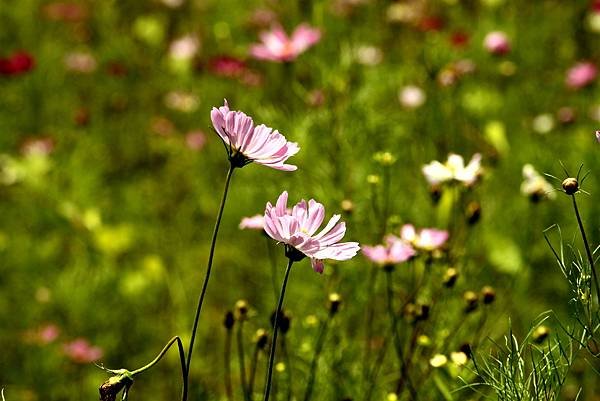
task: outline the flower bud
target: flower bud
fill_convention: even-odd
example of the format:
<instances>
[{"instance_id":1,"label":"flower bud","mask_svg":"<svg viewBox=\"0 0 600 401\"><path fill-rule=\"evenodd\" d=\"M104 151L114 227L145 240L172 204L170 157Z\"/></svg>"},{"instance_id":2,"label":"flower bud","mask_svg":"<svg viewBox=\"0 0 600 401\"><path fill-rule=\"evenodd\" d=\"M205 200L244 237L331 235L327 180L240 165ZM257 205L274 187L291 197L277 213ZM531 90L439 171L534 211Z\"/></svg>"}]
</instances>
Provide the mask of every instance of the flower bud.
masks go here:
<instances>
[{"instance_id":1,"label":"flower bud","mask_svg":"<svg viewBox=\"0 0 600 401\"><path fill-rule=\"evenodd\" d=\"M482 299L484 304L488 305L494 302L496 297L496 293L494 289L490 286L484 286L481 291Z\"/></svg>"},{"instance_id":2,"label":"flower bud","mask_svg":"<svg viewBox=\"0 0 600 401\"><path fill-rule=\"evenodd\" d=\"M577 179L570 177L568 178L567 178L562 182L562 186L566 194L571 195L575 194L579 189L579 185Z\"/></svg>"},{"instance_id":3,"label":"flower bud","mask_svg":"<svg viewBox=\"0 0 600 401\"><path fill-rule=\"evenodd\" d=\"M247 301L242 299L243 300L238 300L235 305L235 316L237 320L241 321L246 320L248 313L248 309L249 309Z\"/></svg>"},{"instance_id":4,"label":"flower bud","mask_svg":"<svg viewBox=\"0 0 600 401\"><path fill-rule=\"evenodd\" d=\"M279 315L278 324L279 331L284 335L289 331L291 323L291 317L283 310L282 310ZM270 321L272 326L274 326L275 320L275 319L277 312L275 311L271 314Z\"/></svg>"},{"instance_id":5,"label":"flower bud","mask_svg":"<svg viewBox=\"0 0 600 401\"><path fill-rule=\"evenodd\" d=\"M258 329L255 335L254 341L255 341L257 349L265 349L268 342L268 335L266 331L262 329Z\"/></svg>"},{"instance_id":6,"label":"flower bud","mask_svg":"<svg viewBox=\"0 0 600 401\"><path fill-rule=\"evenodd\" d=\"M123 369L119 371L119 373L111 377L101 385L99 389L100 397L100 401L115 401L118 393L122 390L126 393L133 384L133 378L132 373ZM113 373L117 373L114 370ZM123 399L126 399L125 395Z\"/></svg>"},{"instance_id":7,"label":"flower bud","mask_svg":"<svg viewBox=\"0 0 600 401\"><path fill-rule=\"evenodd\" d=\"M466 212L466 218L469 225L473 225L478 222L481 216L481 206L478 202L472 201L467 205Z\"/></svg>"},{"instance_id":8,"label":"flower bud","mask_svg":"<svg viewBox=\"0 0 600 401\"><path fill-rule=\"evenodd\" d=\"M463 294L463 298L466 304L465 309L465 313L470 313L477 309L478 303L478 297L476 293L472 291L467 291Z\"/></svg>"},{"instance_id":9,"label":"flower bud","mask_svg":"<svg viewBox=\"0 0 600 401\"><path fill-rule=\"evenodd\" d=\"M543 325L539 325L535 330L532 335L532 337L535 343L539 344L543 343L545 339L549 336L550 332L549 328Z\"/></svg>"},{"instance_id":10,"label":"flower bud","mask_svg":"<svg viewBox=\"0 0 600 401\"><path fill-rule=\"evenodd\" d=\"M232 329L233 325L234 327L235 320L234 315L232 311L227 311L225 314L225 316L223 322L224 327L228 330Z\"/></svg>"},{"instance_id":11,"label":"flower bud","mask_svg":"<svg viewBox=\"0 0 600 401\"><path fill-rule=\"evenodd\" d=\"M440 200L442 195L442 187L439 185L432 185L430 188L430 197L433 204L437 204Z\"/></svg>"},{"instance_id":12,"label":"flower bud","mask_svg":"<svg viewBox=\"0 0 600 401\"><path fill-rule=\"evenodd\" d=\"M331 293L329 296L329 305L328 307L330 315L331 316L335 315L338 311L342 301L341 296L337 293Z\"/></svg>"},{"instance_id":13,"label":"flower bud","mask_svg":"<svg viewBox=\"0 0 600 401\"><path fill-rule=\"evenodd\" d=\"M458 278L458 271L454 268L448 268L444 274L443 283L445 287L450 288L454 287L455 284Z\"/></svg>"}]
</instances>

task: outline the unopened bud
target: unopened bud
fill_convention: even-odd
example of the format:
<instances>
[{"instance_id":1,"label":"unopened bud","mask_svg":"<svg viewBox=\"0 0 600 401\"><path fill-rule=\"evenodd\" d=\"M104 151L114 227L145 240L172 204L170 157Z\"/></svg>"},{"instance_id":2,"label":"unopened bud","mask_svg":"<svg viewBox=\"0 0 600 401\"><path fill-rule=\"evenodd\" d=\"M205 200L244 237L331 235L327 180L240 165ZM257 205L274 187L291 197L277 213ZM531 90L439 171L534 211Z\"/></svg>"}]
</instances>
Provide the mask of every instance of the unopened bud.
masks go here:
<instances>
[{"instance_id":1,"label":"unopened bud","mask_svg":"<svg viewBox=\"0 0 600 401\"><path fill-rule=\"evenodd\" d=\"M477 309L478 303L478 297L476 293L472 291L467 291L463 294L463 298L466 304L465 307L465 312L468 313L472 312Z\"/></svg>"},{"instance_id":2,"label":"unopened bud","mask_svg":"<svg viewBox=\"0 0 600 401\"><path fill-rule=\"evenodd\" d=\"M229 330L234 326L235 320L234 315L232 311L227 311L224 318L223 323L224 327L228 330Z\"/></svg>"},{"instance_id":3,"label":"unopened bud","mask_svg":"<svg viewBox=\"0 0 600 401\"><path fill-rule=\"evenodd\" d=\"M329 296L329 312L331 316L335 315L338 311L341 304L341 296L337 293L331 293Z\"/></svg>"},{"instance_id":4,"label":"unopened bud","mask_svg":"<svg viewBox=\"0 0 600 401\"><path fill-rule=\"evenodd\" d=\"M577 179L570 177L568 178L567 178L562 182L562 186L566 194L571 195L575 194L579 189L579 185Z\"/></svg>"},{"instance_id":5,"label":"unopened bud","mask_svg":"<svg viewBox=\"0 0 600 401\"><path fill-rule=\"evenodd\" d=\"M259 349L265 349L266 346L268 342L268 335L266 331L262 329L258 329L255 335L255 339L256 347Z\"/></svg>"},{"instance_id":6,"label":"unopened bud","mask_svg":"<svg viewBox=\"0 0 600 401\"><path fill-rule=\"evenodd\" d=\"M478 222L481 216L481 206L478 202L472 201L467 206L466 213L466 217L468 224L472 225Z\"/></svg>"},{"instance_id":7,"label":"unopened bud","mask_svg":"<svg viewBox=\"0 0 600 401\"><path fill-rule=\"evenodd\" d=\"M248 304L246 300L238 300L235 305L236 319L242 321L240 320L244 320L247 318L248 310L249 309Z\"/></svg>"},{"instance_id":8,"label":"unopened bud","mask_svg":"<svg viewBox=\"0 0 600 401\"><path fill-rule=\"evenodd\" d=\"M454 287L455 284L458 278L458 271L454 268L448 268L444 274L443 283L445 287L450 288Z\"/></svg>"},{"instance_id":9,"label":"unopened bud","mask_svg":"<svg viewBox=\"0 0 600 401\"><path fill-rule=\"evenodd\" d=\"M532 335L532 337L535 343L540 344L548 337L550 333L550 329L543 325L539 325L535 330Z\"/></svg>"},{"instance_id":10,"label":"unopened bud","mask_svg":"<svg viewBox=\"0 0 600 401\"><path fill-rule=\"evenodd\" d=\"M484 304L490 304L494 302L496 297L496 293L494 289L490 286L484 286L481 291L482 299Z\"/></svg>"},{"instance_id":11,"label":"unopened bud","mask_svg":"<svg viewBox=\"0 0 600 401\"><path fill-rule=\"evenodd\" d=\"M100 401L115 401L118 393L122 390L126 393L133 384L133 377L130 371L123 369L119 371L119 373L111 377L101 385L99 389L100 397ZM118 371L113 371L111 372L115 373ZM127 397L124 395L124 400Z\"/></svg>"}]
</instances>

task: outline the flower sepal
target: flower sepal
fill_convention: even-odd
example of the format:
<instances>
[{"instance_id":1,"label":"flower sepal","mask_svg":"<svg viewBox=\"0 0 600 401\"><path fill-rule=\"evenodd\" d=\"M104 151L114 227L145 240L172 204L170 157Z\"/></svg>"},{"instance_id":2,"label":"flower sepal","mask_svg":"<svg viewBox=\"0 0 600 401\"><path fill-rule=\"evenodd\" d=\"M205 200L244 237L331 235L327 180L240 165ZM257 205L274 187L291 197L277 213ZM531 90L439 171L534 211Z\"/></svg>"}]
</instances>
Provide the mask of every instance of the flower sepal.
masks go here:
<instances>
[{"instance_id":1,"label":"flower sepal","mask_svg":"<svg viewBox=\"0 0 600 401\"><path fill-rule=\"evenodd\" d=\"M304 259L306 256L305 254L293 247L287 244L285 246L285 256L289 259L294 262L298 262Z\"/></svg>"}]
</instances>

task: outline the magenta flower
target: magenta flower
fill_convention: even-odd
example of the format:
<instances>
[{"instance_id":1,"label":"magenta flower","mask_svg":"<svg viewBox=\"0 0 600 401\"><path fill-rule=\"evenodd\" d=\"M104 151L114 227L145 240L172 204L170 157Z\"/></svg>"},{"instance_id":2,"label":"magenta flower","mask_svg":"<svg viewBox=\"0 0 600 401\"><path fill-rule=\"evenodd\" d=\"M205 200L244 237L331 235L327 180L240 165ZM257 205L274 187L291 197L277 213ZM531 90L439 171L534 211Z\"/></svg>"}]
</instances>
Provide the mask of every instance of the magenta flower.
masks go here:
<instances>
[{"instance_id":1,"label":"magenta flower","mask_svg":"<svg viewBox=\"0 0 600 401\"><path fill-rule=\"evenodd\" d=\"M503 55L507 53L511 50L509 40L507 36L504 32L499 31L495 31L487 34L484 39L484 46L487 51L492 54L497 55Z\"/></svg>"},{"instance_id":2,"label":"magenta flower","mask_svg":"<svg viewBox=\"0 0 600 401\"><path fill-rule=\"evenodd\" d=\"M579 89L584 87L592 83L596 78L598 73L598 69L593 63L589 62L581 62L576 64L567 71L566 79L565 82L568 87L572 89Z\"/></svg>"},{"instance_id":3,"label":"magenta flower","mask_svg":"<svg viewBox=\"0 0 600 401\"><path fill-rule=\"evenodd\" d=\"M96 346L92 346L87 340L82 338L78 338L71 342L63 345L63 351L73 362L80 363L89 363L99 360L103 355L103 350Z\"/></svg>"},{"instance_id":4,"label":"magenta flower","mask_svg":"<svg viewBox=\"0 0 600 401\"><path fill-rule=\"evenodd\" d=\"M250 49L250 54L255 58L261 60L266 60L278 62L288 62L292 61L320 40L321 34L319 30L306 24L302 24L294 30L290 38L280 25L276 25L269 31L263 32L259 35L262 43L252 45Z\"/></svg>"},{"instance_id":5,"label":"magenta flower","mask_svg":"<svg viewBox=\"0 0 600 401\"><path fill-rule=\"evenodd\" d=\"M211 119L214 127L228 149L229 159L233 167L242 167L251 162L255 162L276 169L286 171L293 171L298 168L294 165L285 164L286 160L297 153L300 149L296 143L287 141L285 137L275 130L262 124L255 127L253 120L243 112L230 110L226 99L223 107L211 109Z\"/></svg>"},{"instance_id":6,"label":"magenta flower","mask_svg":"<svg viewBox=\"0 0 600 401\"><path fill-rule=\"evenodd\" d=\"M240 221L239 227L240 229L263 230L264 228L264 215L259 215L254 216L242 218L241 223Z\"/></svg>"},{"instance_id":7,"label":"magenta flower","mask_svg":"<svg viewBox=\"0 0 600 401\"><path fill-rule=\"evenodd\" d=\"M449 236L448 231L431 228L425 228L417 231L413 225L409 224L404 224L401 229L401 239L414 246L415 248L427 251L432 251L440 248L445 244Z\"/></svg>"},{"instance_id":8,"label":"magenta flower","mask_svg":"<svg viewBox=\"0 0 600 401\"><path fill-rule=\"evenodd\" d=\"M385 238L385 245L367 246L363 246L362 249L363 254L371 261L382 266L386 266L393 265L404 262L412 258L416 253L413 247L406 242L393 235L390 235Z\"/></svg>"},{"instance_id":9,"label":"magenta flower","mask_svg":"<svg viewBox=\"0 0 600 401\"><path fill-rule=\"evenodd\" d=\"M316 233L324 220L325 212L324 206L313 199L308 201L302 200L293 207L290 212L287 208L288 193L284 191L279 197L274 207L270 202L266 204L265 217L265 230L270 237L290 247L286 247L286 254L299 260L306 256L310 258L313 269L321 274L324 270L323 259L348 260L355 256L360 248L358 242L339 242L344 236L346 229L344 222L339 222L341 215L334 215L323 229L317 235Z\"/></svg>"}]
</instances>

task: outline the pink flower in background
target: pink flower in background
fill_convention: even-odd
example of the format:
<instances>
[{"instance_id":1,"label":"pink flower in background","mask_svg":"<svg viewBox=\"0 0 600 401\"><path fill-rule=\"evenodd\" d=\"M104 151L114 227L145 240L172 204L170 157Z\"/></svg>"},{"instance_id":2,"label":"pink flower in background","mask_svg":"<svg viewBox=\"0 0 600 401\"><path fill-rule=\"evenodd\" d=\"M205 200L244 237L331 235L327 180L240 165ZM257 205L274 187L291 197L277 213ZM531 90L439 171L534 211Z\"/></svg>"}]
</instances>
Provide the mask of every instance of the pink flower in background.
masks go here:
<instances>
[{"instance_id":1,"label":"pink flower in background","mask_svg":"<svg viewBox=\"0 0 600 401\"><path fill-rule=\"evenodd\" d=\"M259 35L262 43L252 45L250 49L250 54L255 58L261 60L266 60L278 62L287 62L292 61L320 40L321 34L319 30L306 24L302 24L296 28L290 38L279 24L275 26L269 31L263 32Z\"/></svg>"},{"instance_id":2,"label":"pink flower in background","mask_svg":"<svg viewBox=\"0 0 600 401\"><path fill-rule=\"evenodd\" d=\"M265 217L265 230L270 237L293 248L311 259L311 265L316 272L322 273L324 267L322 259L346 260L350 259L356 255L360 248L358 242L351 242L339 243L346 231L345 222L339 222L341 215L334 215L323 229L317 235L316 232L324 221L325 211L324 206L313 199L308 201L302 200L293 207L291 211L287 209L288 192L284 191L279 197L274 207L270 202L266 204Z\"/></svg>"},{"instance_id":3,"label":"pink flower in background","mask_svg":"<svg viewBox=\"0 0 600 401\"><path fill-rule=\"evenodd\" d=\"M38 328L33 330L29 330L24 333L24 339L26 342L41 345L45 345L49 344L53 342L58 338L60 334L60 330L58 326L52 323L48 323Z\"/></svg>"},{"instance_id":4,"label":"pink flower in background","mask_svg":"<svg viewBox=\"0 0 600 401\"><path fill-rule=\"evenodd\" d=\"M484 46L487 51L492 54L499 55L503 55L507 53L511 50L509 39L505 33L500 31L495 31L487 34L484 39Z\"/></svg>"},{"instance_id":5,"label":"pink flower in background","mask_svg":"<svg viewBox=\"0 0 600 401\"><path fill-rule=\"evenodd\" d=\"M52 138L48 137L31 137L26 139L23 143L20 148L21 153L26 156L33 155L41 155L46 156L52 153L55 146L55 142Z\"/></svg>"},{"instance_id":6,"label":"pink flower in background","mask_svg":"<svg viewBox=\"0 0 600 401\"><path fill-rule=\"evenodd\" d=\"M596 79L598 72L597 67L593 63L589 62L581 62L576 64L567 71L566 79L565 82L568 87L572 89L578 89L586 86L592 83Z\"/></svg>"},{"instance_id":7,"label":"pink flower in background","mask_svg":"<svg viewBox=\"0 0 600 401\"><path fill-rule=\"evenodd\" d=\"M77 338L71 342L64 344L63 351L67 357L69 357L73 362L80 363L89 363L99 360L103 355L103 350L99 347L91 345L86 339L82 338Z\"/></svg>"},{"instance_id":8,"label":"pink flower in background","mask_svg":"<svg viewBox=\"0 0 600 401\"><path fill-rule=\"evenodd\" d=\"M240 59L228 56L218 56L210 59L208 63L208 67L211 72L216 75L225 77L230 78L237 78L241 76L247 69L246 63Z\"/></svg>"},{"instance_id":9,"label":"pink flower in background","mask_svg":"<svg viewBox=\"0 0 600 401\"><path fill-rule=\"evenodd\" d=\"M242 229L263 230L264 228L264 215L258 215L248 217L244 217L241 221L238 228Z\"/></svg>"},{"instance_id":10,"label":"pink flower in background","mask_svg":"<svg viewBox=\"0 0 600 401\"><path fill-rule=\"evenodd\" d=\"M19 51L14 53L8 57L4 58L0 58L0 75L19 75L27 72L33 69L35 65L35 61L32 55L27 52L23 51Z\"/></svg>"},{"instance_id":11,"label":"pink flower in background","mask_svg":"<svg viewBox=\"0 0 600 401\"><path fill-rule=\"evenodd\" d=\"M192 131L186 134L185 139L186 144L189 149L197 151L201 150L204 146L206 142L206 137L203 131L198 130L196 131Z\"/></svg>"},{"instance_id":12,"label":"pink flower in background","mask_svg":"<svg viewBox=\"0 0 600 401\"><path fill-rule=\"evenodd\" d=\"M97 67L97 63L95 57L91 53L83 52L73 52L67 54L64 59L64 63L67 70L74 72L83 74L87 74L91 73L95 71Z\"/></svg>"},{"instance_id":13,"label":"pink flower in background","mask_svg":"<svg viewBox=\"0 0 600 401\"><path fill-rule=\"evenodd\" d=\"M597 141L600 142L600 131L596 131L595 133Z\"/></svg>"},{"instance_id":14,"label":"pink flower in background","mask_svg":"<svg viewBox=\"0 0 600 401\"><path fill-rule=\"evenodd\" d=\"M388 265L393 265L404 262L412 258L416 253L413 247L399 238L393 235L390 235L385 238L385 245L367 246L363 246L362 249L363 254L371 261L383 266Z\"/></svg>"},{"instance_id":15,"label":"pink flower in background","mask_svg":"<svg viewBox=\"0 0 600 401\"><path fill-rule=\"evenodd\" d=\"M424 228L417 231L413 225L409 224L404 224L401 229L401 239L406 242L412 244L415 248L428 251L439 249L445 244L449 236L448 231L431 228Z\"/></svg>"},{"instance_id":16,"label":"pink flower in background","mask_svg":"<svg viewBox=\"0 0 600 401\"><path fill-rule=\"evenodd\" d=\"M211 109L211 119L215 129L228 148L230 161L237 167L242 167L252 161L272 168L285 171L293 171L297 169L295 165L284 164L286 160L297 153L300 149L296 143L287 141L285 137L275 130L262 124L255 127L253 120L243 112L230 110L226 99L223 107Z\"/></svg>"},{"instance_id":17,"label":"pink flower in background","mask_svg":"<svg viewBox=\"0 0 600 401\"><path fill-rule=\"evenodd\" d=\"M169 54L173 59L182 60L189 60L193 58L197 53L200 47L200 43L197 37L193 36L195 35L188 34L177 39L172 42L169 47Z\"/></svg>"}]
</instances>

